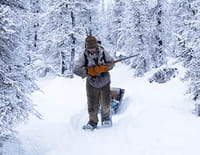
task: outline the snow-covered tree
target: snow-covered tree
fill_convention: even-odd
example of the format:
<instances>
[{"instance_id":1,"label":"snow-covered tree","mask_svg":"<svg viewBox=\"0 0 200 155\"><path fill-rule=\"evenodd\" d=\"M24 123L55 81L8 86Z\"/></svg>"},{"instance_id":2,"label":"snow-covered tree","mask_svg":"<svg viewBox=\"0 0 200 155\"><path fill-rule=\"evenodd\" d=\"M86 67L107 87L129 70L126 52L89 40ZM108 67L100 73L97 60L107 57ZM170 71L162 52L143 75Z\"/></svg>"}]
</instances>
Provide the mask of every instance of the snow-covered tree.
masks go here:
<instances>
[{"instance_id":1,"label":"snow-covered tree","mask_svg":"<svg viewBox=\"0 0 200 155\"><path fill-rule=\"evenodd\" d=\"M188 0L187 3L183 3L182 6L185 10L183 14L184 20L183 18L184 28L185 28L182 32L180 36L179 41L182 41L180 45L181 45L182 52L181 52L180 56L184 63L184 64L188 69L186 76L190 81L191 83L190 87L190 91L194 97L194 100L198 100L199 103L200 95L200 47L199 43L200 39L200 20L199 22L200 14L199 12L200 8L199 1L195 0Z\"/></svg>"},{"instance_id":2,"label":"snow-covered tree","mask_svg":"<svg viewBox=\"0 0 200 155\"><path fill-rule=\"evenodd\" d=\"M13 127L21 121L28 119L29 115L34 113L34 114L38 113L34 110L34 107L29 98L29 94L34 91L37 87L30 76L28 71L30 68L30 56L26 49L26 37L24 31L27 24L24 15L28 11L24 8L28 5L21 1L6 0L0 2L0 136L6 134L13 129Z\"/></svg>"},{"instance_id":3,"label":"snow-covered tree","mask_svg":"<svg viewBox=\"0 0 200 155\"><path fill-rule=\"evenodd\" d=\"M113 31L111 29L111 36L113 36L113 46L116 46L115 51L121 51L125 55L133 55L140 52L141 56L135 58L129 61L128 61L135 70L135 76L143 76L144 73L148 71L152 68L160 67L162 65L166 63L165 54L163 49L162 30L161 22L162 18L162 9L161 5L158 1L153 5L148 1L128 1L124 2L124 1L117 0L115 2L116 14L114 8L113 15L112 19L113 19L112 25ZM115 21L119 21L116 24Z\"/></svg>"},{"instance_id":4,"label":"snow-covered tree","mask_svg":"<svg viewBox=\"0 0 200 155\"><path fill-rule=\"evenodd\" d=\"M176 1L172 1L171 7L170 11L171 11L169 15L171 16L171 26L172 32L171 30L172 36L171 38L174 42L174 51L175 55L179 58L180 61L183 61L185 66L187 66L191 60L192 58L193 48L194 46L193 45L194 41L191 40L196 36L194 35L195 31L192 25L196 15L195 14L195 10L192 9L192 3L195 3L195 1L186 0L182 0L177 3Z\"/></svg>"},{"instance_id":5,"label":"snow-covered tree","mask_svg":"<svg viewBox=\"0 0 200 155\"><path fill-rule=\"evenodd\" d=\"M57 75L63 75L68 77L72 77L72 70L75 54L76 51L80 51L81 47L84 48L84 40L88 32L88 26L84 26L87 20L83 20L86 18L87 6L85 1L66 0L58 1L52 1L50 0L45 2L47 7L42 7L42 12L40 16L40 27L38 31L38 48L37 52L38 56L38 60L36 62L37 66L38 66L36 70L40 72L40 76L45 76L48 72L52 72Z\"/></svg>"},{"instance_id":6,"label":"snow-covered tree","mask_svg":"<svg viewBox=\"0 0 200 155\"><path fill-rule=\"evenodd\" d=\"M190 81L189 90L193 97L193 99L199 102L200 88L200 69L199 71L200 65L200 48L199 41L200 27L199 29L200 24L199 20L200 16L200 14L198 10L200 10L200 4L198 0L181 0L179 1L171 0L169 1L163 5L165 8L165 12L167 16L165 18L165 22L167 26L165 28L165 38L166 44L169 47L165 46L166 51L172 56L176 57L187 68L186 79Z\"/></svg>"},{"instance_id":7,"label":"snow-covered tree","mask_svg":"<svg viewBox=\"0 0 200 155\"><path fill-rule=\"evenodd\" d=\"M123 46L121 42L124 38L125 34L124 33L125 29L122 28L124 27L122 23L125 18L125 13L124 15L125 9L125 2L121 0L115 0L115 2L112 6L112 7L111 11L107 11L108 15L109 18L107 19L108 25L109 28L108 33L106 38L110 45L112 46L110 46L113 50L114 52L118 51L122 51Z\"/></svg>"},{"instance_id":8,"label":"snow-covered tree","mask_svg":"<svg viewBox=\"0 0 200 155\"><path fill-rule=\"evenodd\" d=\"M129 47L135 50L130 52L133 54L134 54L134 52L142 54L138 57L134 58L131 62L131 68L132 66L135 70L135 73L133 73L137 76L143 76L145 72L146 72L150 69L151 59L150 61L151 56L150 49L152 47L148 46L153 44L151 37L152 36L152 32L151 28L152 24L151 19L148 18L150 8L149 10L147 3L144 1L139 1L137 2L132 2L133 9L134 11L132 14L132 21L134 24L130 33L131 33L133 37L132 38ZM132 41L132 47L130 46L131 44Z\"/></svg>"}]
</instances>

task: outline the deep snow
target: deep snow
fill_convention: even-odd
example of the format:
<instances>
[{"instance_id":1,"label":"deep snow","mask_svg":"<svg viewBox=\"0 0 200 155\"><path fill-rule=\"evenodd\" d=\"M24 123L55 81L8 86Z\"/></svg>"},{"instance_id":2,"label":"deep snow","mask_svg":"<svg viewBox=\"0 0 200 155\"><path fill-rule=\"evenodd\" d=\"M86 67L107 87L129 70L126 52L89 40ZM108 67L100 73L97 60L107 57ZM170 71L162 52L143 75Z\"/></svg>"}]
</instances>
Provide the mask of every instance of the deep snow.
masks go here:
<instances>
[{"instance_id":1,"label":"deep snow","mask_svg":"<svg viewBox=\"0 0 200 155\"><path fill-rule=\"evenodd\" d=\"M149 84L148 79L153 73L147 73L143 78L133 78L131 70L127 66L119 64L111 71L112 81L111 87L118 87L126 89L122 108L119 113L113 116L113 128L99 129L92 132L87 132L82 130L82 125L88 121L85 86L85 81L78 77L71 79L67 79L59 77L52 79L37 81L43 92L35 92L32 96L33 101L37 105L36 109L42 114L43 118L42 120L32 117L27 123L17 127L18 133L17 137L20 142L16 148L11 146L15 144L6 144L8 149L4 151L6 155L95 155L144 155L200 155L200 150L198 149L200 136L200 119L191 113L194 107L189 96L185 95L186 89L186 84L179 79L183 77L183 69L178 65L180 74L175 78L164 84L153 83Z\"/></svg>"}]
</instances>

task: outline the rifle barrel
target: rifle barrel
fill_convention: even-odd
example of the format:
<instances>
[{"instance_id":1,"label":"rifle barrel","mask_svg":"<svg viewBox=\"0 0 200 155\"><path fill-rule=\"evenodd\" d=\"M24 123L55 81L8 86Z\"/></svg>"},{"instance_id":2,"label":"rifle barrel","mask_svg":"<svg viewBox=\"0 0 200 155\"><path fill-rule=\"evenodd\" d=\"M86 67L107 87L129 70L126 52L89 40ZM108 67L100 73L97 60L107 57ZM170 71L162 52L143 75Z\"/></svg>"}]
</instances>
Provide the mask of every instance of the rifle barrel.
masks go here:
<instances>
[{"instance_id":1,"label":"rifle barrel","mask_svg":"<svg viewBox=\"0 0 200 155\"><path fill-rule=\"evenodd\" d=\"M138 56L140 54L136 54L136 55L131 56L119 59L118 61L122 61L130 58Z\"/></svg>"},{"instance_id":2,"label":"rifle barrel","mask_svg":"<svg viewBox=\"0 0 200 155\"><path fill-rule=\"evenodd\" d=\"M109 63L110 64L114 64L121 61L134 57L138 56L140 54L137 54L127 57L119 59Z\"/></svg>"}]
</instances>

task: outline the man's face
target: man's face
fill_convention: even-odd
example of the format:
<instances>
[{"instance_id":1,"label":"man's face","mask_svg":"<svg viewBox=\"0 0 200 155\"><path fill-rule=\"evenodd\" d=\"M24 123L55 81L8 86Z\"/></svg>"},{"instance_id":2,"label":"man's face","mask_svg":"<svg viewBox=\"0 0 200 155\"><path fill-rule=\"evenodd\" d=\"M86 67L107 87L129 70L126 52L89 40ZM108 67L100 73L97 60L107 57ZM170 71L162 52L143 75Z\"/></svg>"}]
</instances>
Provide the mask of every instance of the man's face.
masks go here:
<instances>
[{"instance_id":1,"label":"man's face","mask_svg":"<svg viewBox=\"0 0 200 155\"><path fill-rule=\"evenodd\" d=\"M89 53L93 54L94 53L96 52L96 48L91 48L93 49L88 49Z\"/></svg>"}]
</instances>

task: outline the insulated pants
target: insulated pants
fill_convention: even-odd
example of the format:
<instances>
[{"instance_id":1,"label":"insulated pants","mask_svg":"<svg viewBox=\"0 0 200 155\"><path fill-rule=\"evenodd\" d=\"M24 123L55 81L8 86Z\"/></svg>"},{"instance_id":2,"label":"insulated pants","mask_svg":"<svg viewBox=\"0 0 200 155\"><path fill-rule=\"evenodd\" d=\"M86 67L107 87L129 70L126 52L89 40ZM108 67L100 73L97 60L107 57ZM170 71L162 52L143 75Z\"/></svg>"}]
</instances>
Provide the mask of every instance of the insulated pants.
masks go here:
<instances>
[{"instance_id":1,"label":"insulated pants","mask_svg":"<svg viewBox=\"0 0 200 155\"><path fill-rule=\"evenodd\" d=\"M101 88L97 88L93 87L88 83L90 82L86 82L87 100L88 107L89 121L93 121L94 123L98 124L98 112L100 104L101 106L101 116L102 118L111 116L110 115L110 110L111 98L110 83L109 83L105 86Z\"/></svg>"}]
</instances>

